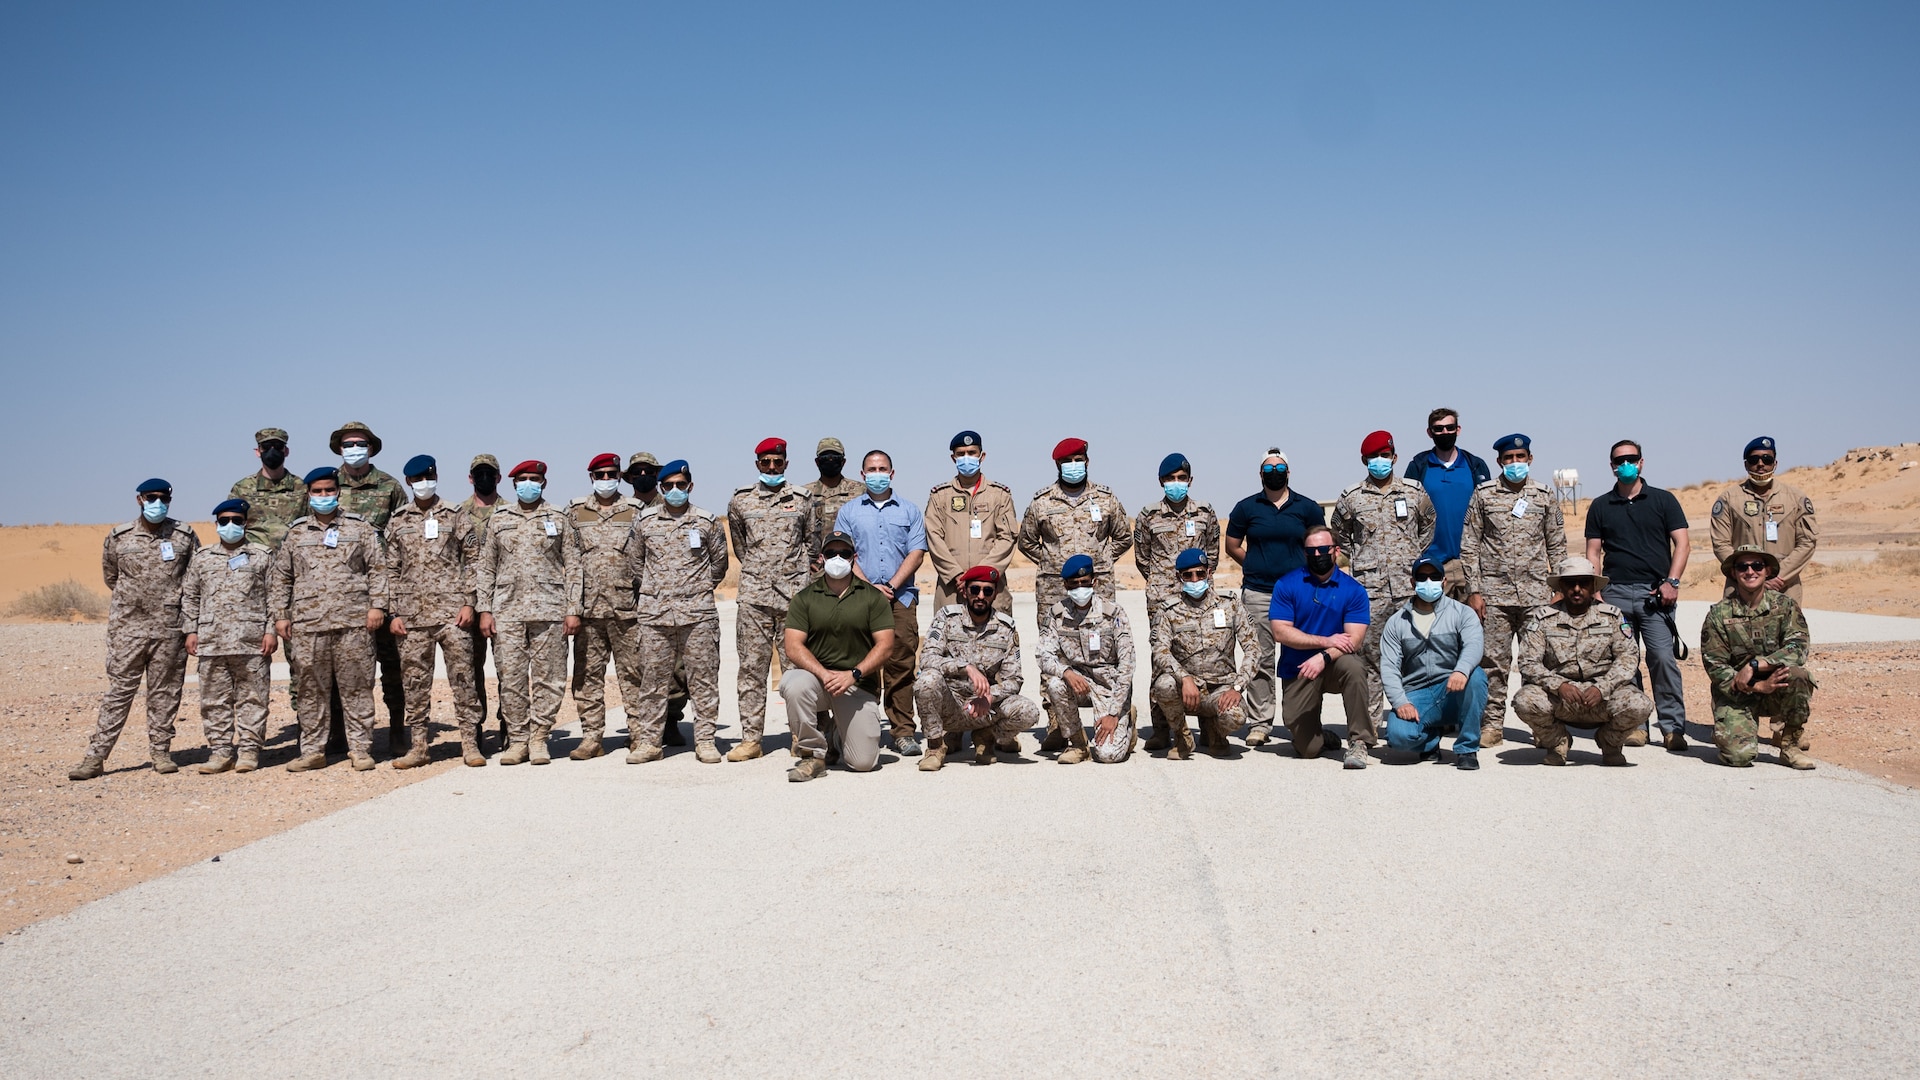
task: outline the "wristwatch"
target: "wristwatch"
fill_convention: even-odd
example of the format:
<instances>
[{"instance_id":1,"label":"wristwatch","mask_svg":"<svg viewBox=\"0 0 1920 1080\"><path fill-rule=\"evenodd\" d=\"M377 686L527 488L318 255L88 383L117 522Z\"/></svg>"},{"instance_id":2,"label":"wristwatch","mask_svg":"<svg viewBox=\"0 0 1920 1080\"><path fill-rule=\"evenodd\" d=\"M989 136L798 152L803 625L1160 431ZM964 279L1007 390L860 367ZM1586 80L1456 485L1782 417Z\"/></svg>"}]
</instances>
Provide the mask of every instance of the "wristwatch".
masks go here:
<instances>
[{"instance_id":1,"label":"wristwatch","mask_svg":"<svg viewBox=\"0 0 1920 1080\"><path fill-rule=\"evenodd\" d=\"M1680 579L1669 577L1665 579L1665 583L1679 589L1681 583Z\"/></svg>"},{"instance_id":2,"label":"wristwatch","mask_svg":"<svg viewBox=\"0 0 1920 1080\"><path fill-rule=\"evenodd\" d=\"M856 683L862 680L864 676L860 668L857 666L850 670Z\"/></svg>"}]
</instances>

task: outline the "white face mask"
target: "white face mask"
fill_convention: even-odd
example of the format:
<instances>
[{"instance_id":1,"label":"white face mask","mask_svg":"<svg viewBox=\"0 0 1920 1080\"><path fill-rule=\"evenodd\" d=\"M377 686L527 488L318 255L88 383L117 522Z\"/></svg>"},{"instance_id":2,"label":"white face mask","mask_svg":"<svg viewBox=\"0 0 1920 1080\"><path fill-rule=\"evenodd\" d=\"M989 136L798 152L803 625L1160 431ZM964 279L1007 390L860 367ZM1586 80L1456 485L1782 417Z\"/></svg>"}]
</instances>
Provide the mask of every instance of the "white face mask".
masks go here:
<instances>
[{"instance_id":1,"label":"white face mask","mask_svg":"<svg viewBox=\"0 0 1920 1080\"><path fill-rule=\"evenodd\" d=\"M357 467L365 463L369 457L369 448L364 446L345 446L342 450L342 459L346 465Z\"/></svg>"},{"instance_id":2,"label":"white face mask","mask_svg":"<svg viewBox=\"0 0 1920 1080\"><path fill-rule=\"evenodd\" d=\"M1080 587L1067 590L1067 595L1075 606L1084 607L1091 603L1095 590L1090 587Z\"/></svg>"},{"instance_id":3,"label":"white face mask","mask_svg":"<svg viewBox=\"0 0 1920 1080\"><path fill-rule=\"evenodd\" d=\"M844 579L852 573L852 561L842 556L833 556L825 559L823 566L824 570L828 577L837 580Z\"/></svg>"},{"instance_id":4,"label":"white face mask","mask_svg":"<svg viewBox=\"0 0 1920 1080\"><path fill-rule=\"evenodd\" d=\"M593 483L593 489L596 495L603 497L608 497L618 494L620 481L616 479L595 479Z\"/></svg>"},{"instance_id":5,"label":"white face mask","mask_svg":"<svg viewBox=\"0 0 1920 1080\"><path fill-rule=\"evenodd\" d=\"M424 501L432 499L437 494L437 481L432 479L424 479L410 483L410 487L417 500Z\"/></svg>"}]
</instances>

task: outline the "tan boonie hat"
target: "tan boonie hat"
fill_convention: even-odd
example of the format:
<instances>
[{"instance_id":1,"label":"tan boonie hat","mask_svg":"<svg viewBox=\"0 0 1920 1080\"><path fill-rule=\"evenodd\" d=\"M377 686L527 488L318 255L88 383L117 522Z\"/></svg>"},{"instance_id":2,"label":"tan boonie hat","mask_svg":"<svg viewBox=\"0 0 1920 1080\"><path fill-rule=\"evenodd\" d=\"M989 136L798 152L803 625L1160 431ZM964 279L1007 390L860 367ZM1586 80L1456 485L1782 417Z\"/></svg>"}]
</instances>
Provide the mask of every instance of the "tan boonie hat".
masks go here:
<instances>
[{"instance_id":1,"label":"tan boonie hat","mask_svg":"<svg viewBox=\"0 0 1920 1080\"><path fill-rule=\"evenodd\" d=\"M1564 592L1562 581L1567 578L1590 578L1594 580L1595 591L1603 590L1610 584L1610 580L1597 572L1591 561L1581 556L1569 556L1560 563L1557 573L1548 575L1547 582L1549 588L1557 592Z\"/></svg>"},{"instance_id":2,"label":"tan boonie hat","mask_svg":"<svg viewBox=\"0 0 1920 1080\"><path fill-rule=\"evenodd\" d=\"M469 472L483 465L491 467L496 472L502 471L498 460L494 455L482 453L475 456L470 463Z\"/></svg>"},{"instance_id":3,"label":"tan boonie hat","mask_svg":"<svg viewBox=\"0 0 1920 1080\"><path fill-rule=\"evenodd\" d=\"M844 456L846 452L843 444L836 438L828 437L820 440L816 448L816 456L830 452L838 453Z\"/></svg>"},{"instance_id":4,"label":"tan boonie hat","mask_svg":"<svg viewBox=\"0 0 1920 1080\"><path fill-rule=\"evenodd\" d=\"M658 467L662 464L653 454L646 452L640 452L630 455L627 466L628 470L643 464Z\"/></svg>"},{"instance_id":5,"label":"tan boonie hat","mask_svg":"<svg viewBox=\"0 0 1920 1080\"><path fill-rule=\"evenodd\" d=\"M1778 577L1780 572L1780 563L1777 557L1759 546L1749 544L1736 547L1721 564L1722 573L1729 578L1733 576L1732 563L1744 556L1758 556L1767 563L1769 579Z\"/></svg>"},{"instance_id":6,"label":"tan boonie hat","mask_svg":"<svg viewBox=\"0 0 1920 1080\"><path fill-rule=\"evenodd\" d=\"M358 434L366 437L369 444L369 456L377 456L382 450L382 441L363 422L348 421L330 435L329 448L334 454L339 454L344 437L349 434Z\"/></svg>"},{"instance_id":7,"label":"tan boonie hat","mask_svg":"<svg viewBox=\"0 0 1920 1080\"><path fill-rule=\"evenodd\" d=\"M271 441L287 443L289 439L288 432L283 429L274 427L262 428L254 434L257 447Z\"/></svg>"}]
</instances>

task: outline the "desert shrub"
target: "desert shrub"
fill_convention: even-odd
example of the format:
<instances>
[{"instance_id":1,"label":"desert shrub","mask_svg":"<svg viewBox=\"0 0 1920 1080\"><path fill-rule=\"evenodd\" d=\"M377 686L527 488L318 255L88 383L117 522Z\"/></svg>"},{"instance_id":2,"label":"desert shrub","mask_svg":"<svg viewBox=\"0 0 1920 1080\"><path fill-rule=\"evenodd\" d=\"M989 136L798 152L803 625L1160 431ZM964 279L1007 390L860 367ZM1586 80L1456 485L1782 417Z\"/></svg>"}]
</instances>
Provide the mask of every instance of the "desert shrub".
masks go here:
<instances>
[{"instance_id":1,"label":"desert shrub","mask_svg":"<svg viewBox=\"0 0 1920 1080\"><path fill-rule=\"evenodd\" d=\"M7 615L49 620L67 620L76 616L87 619L100 619L107 615L107 606L104 597L69 578L65 581L47 585L26 593L14 601L7 610Z\"/></svg>"}]
</instances>

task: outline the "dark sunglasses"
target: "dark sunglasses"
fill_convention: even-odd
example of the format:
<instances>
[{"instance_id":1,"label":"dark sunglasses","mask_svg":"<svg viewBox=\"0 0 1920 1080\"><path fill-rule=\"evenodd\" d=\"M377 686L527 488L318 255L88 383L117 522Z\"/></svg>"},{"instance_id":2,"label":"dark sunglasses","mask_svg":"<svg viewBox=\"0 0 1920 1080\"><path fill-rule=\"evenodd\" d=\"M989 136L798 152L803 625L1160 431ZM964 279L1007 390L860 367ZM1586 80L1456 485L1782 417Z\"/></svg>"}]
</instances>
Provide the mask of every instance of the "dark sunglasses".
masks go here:
<instances>
[{"instance_id":1,"label":"dark sunglasses","mask_svg":"<svg viewBox=\"0 0 1920 1080\"><path fill-rule=\"evenodd\" d=\"M976 584L970 585L966 588L967 595L981 597L992 597L997 591L995 586Z\"/></svg>"},{"instance_id":2,"label":"dark sunglasses","mask_svg":"<svg viewBox=\"0 0 1920 1080\"><path fill-rule=\"evenodd\" d=\"M763 465L783 465L787 463L789 459L784 456L764 456L757 459L757 463Z\"/></svg>"},{"instance_id":3,"label":"dark sunglasses","mask_svg":"<svg viewBox=\"0 0 1920 1080\"><path fill-rule=\"evenodd\" d=\"M1760 455L1756 454L1745 458L1745 462L1750 465L1772 465L1776 463L1776 457L1769 455Z\"/></svg>"},{"instance_id":4,"label":"dark sunglasses","mask_svg":"<svg viewBox=\"0 0 1920 1080\"><path fill-rule=\"evenodd\" d=\"M1327 555L1332 553L1334 549L1332 546L1309 546L1304 549L1309 555Z\"/></svg>"},{"instance_id":5,"label":"dark sunglasses","mask_svg":"<svg viewBox=\"0 0 1920 1080\"><path fill-rule=\"evenodd\" d=\"M1179 580L1188 581L1195 581L1204 580L1208 575L1207 569L1195 567L1178 573Z\"/></svg>"},{"instance_id":6,"label":"dark sunglasses","mask_svg":"<svg viewBox=\"0 0 1920 1080\"><path fill-rule=\"evenodd\" d=\"M1640 463L1642 459L1641 455L1636 454L1632 455L1624 455L1613 457L1610 462L1615 465L1626 464L1636 464Z\"/></svg>"},{"instance_id":7,"label":"dark sunglasses","mask_svg":"<svg viewBox=\"0 0 1920 1080\"><path fill-rule=\"evenodd\" d=\"M1732 564L1732 568L1735 573L1758 572L1765 572L1768 568L1766 563L1758 561L1745 561Z\"/></svg>"},{"instance_id":8,"label":"dark sunglasses","mask_svg":"<svg viewBox=\"0 0 1920 1080\"><path fill-rule=\"evenodd\" d=\"M225 525L225 524L246 525L245 519L235 516L222 516L216 520L216 524Z\"/></svg>"},{"instance_id":9,"label":"dark sunglasses","mask_svg":"<svg viewBox=\"0 0 1920 1080\"><path fill-rule=\"evenodd\" d=\"M1431 582L1444 580L1444 573L1430 570L1417 572L1412 575L1412 580L1419 582Z\"/></svg>"},{"instance_id":10,"label":"dark sunglasses","mask_svg":"<svg viewBox=\"0 0 1920 1080\"><path fill-rule=\"evenodd\" d=\"M661 481L659 486L665 489L672 490L690 490L691 485L691 481L684 480L678 481Z\"/></svg>"},{"instance_id":11,"label":"dark sunglasses","mask_svg":"<svg viewBox=\"0 0 1920 1080\"><path fill-rule=\"evenodd\" d=\"M616 470L610 469L595 470L590 474L591 478L596 480L609 479L617 480L622 478L622 474Z\"/></svg>"},{"instance_id":12,"label":"dark sunglasses","mask_svg":"<svg viewBox=\"0 0 1920 1080\"><path fill-rule=\"evenodd\" d=\"M1460 430L1460 426L1456 423L1451 425L1435 425L1430 427L1429 431L1435 433L1456 433Z\"/></svg>"}]
</instances>

